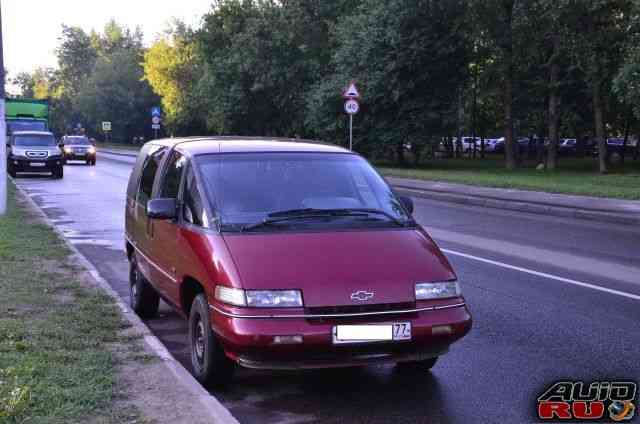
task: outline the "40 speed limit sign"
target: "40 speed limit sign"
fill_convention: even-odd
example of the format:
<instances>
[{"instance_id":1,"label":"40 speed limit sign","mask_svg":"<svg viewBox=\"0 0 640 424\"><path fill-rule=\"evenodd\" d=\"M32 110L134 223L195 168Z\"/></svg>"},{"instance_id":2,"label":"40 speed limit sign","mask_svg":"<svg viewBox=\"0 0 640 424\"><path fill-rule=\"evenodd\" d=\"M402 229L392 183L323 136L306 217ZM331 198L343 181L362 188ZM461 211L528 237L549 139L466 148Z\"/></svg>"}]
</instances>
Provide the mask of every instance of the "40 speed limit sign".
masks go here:
<instances>
[{"instance_id":1,"label":"40 speed limit sign","mask_svg":"<svg viewBox=\"0 0 640 424\"><path fill-rule=\"evenodd\" d=\"M348 99L344 104L344 109L346 113L350 115L357 114L359 110L359 105L358 101L353 99Z\"/></svg>"}]
</instances>

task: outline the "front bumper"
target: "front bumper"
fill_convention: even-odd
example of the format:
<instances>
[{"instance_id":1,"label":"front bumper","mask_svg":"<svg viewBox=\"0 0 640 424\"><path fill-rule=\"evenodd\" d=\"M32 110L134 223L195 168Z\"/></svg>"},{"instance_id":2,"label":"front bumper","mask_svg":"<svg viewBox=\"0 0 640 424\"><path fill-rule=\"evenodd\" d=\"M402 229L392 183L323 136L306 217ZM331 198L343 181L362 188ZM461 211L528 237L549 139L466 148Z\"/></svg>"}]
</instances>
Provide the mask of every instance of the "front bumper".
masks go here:
<instances>
[{"instance_id":1,"label":"front bumper","mask_svg":"<svg viewBox=\"0 0 640 424\"><path fill-rule=\"evenodd\" d=\"M217 306L211 306L211 320L213 329L221 341L228 357L245 367L264 369L299 369L345 367L363 365L374 363L392 363L427 359L446 353L450 345L468 333L472 324L472 317L463 301L440 309L424 310L420 312L349 317L315 318L240 318ZM411 340L405 341L363 343L353 344L333 344L332 333L335 325L392 323L411 321L412 331ZM274 344L274 336L302 336L302 343L292 344Z\"/></svg>"},{"instance_id":2,"label":"front bumper","mask_svg":"<svg viewBox=\"0 0 640 424\"><path fill-rule=\"evenodd\" d=\"M36 159L12 157L8 159L8 168L12 169L16 172L32 173L51 172L60 168L63 160L61 156L60 157ZM42 166L38 166L33 164L45 164Z\"/></svg>"},{"instance_id":3,"label":"front bumper","mask_svg":"<svg viewBox=\"0 0 640 424\"><path fill-rule=\"evenodd\" d=\"M71 152L73 153L65 153L64 156L65 160L79 160L81 161L92 160L96 158L96 153L77 153Z\"/></svg>"}]
</instances>

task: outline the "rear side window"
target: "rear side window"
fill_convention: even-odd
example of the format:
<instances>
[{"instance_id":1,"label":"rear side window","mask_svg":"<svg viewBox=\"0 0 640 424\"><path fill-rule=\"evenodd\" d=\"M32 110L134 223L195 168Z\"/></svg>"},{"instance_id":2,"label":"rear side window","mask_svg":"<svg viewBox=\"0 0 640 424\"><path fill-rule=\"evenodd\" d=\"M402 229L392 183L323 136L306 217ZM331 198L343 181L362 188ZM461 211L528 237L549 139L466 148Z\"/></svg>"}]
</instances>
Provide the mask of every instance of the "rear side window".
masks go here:
<instances>
[{"instance_id":1,"label":"rear side window","mask_svg":"<svg viewBox=\"0 0 640 424\"><path fill-rule=\"evenodd\" d=\"M130 176L128 185L127 190L127 196L130 198L135 198L137 194L138 183L142 167L143 166L151 148L156 146L149 144L143 146L138 155L132 172Z\"/></svg>"},{"instance_id":2,"label":"rear side window","mask_svg":"<svg viewBox=\"0 0 640 424\"><path fill-rule=\"evenodd\" d=\"M162 191L160 197L167 198L177 198L179 191L181 179L184 172L186 161L185 157L180 153L174 150L169 160L169 162L162 186Z\"/></svg>"},{"instance_id":3,"label":"rear side window","mask_svg":"<svg viewBox=\"0 0 640 424\"><path fill-rule=\"evenodd\" d=\"M198 189L195 176L191 168L187 172L185 183L183 198L183 216L185 221L197 226L203 226L207 219L202 202L202 198Z\"/></svg>"},{"instance_id":4,"label":"rear side window","mask_svg":"<svg viewBox=\"0 0 640 424\"><path fill-rule=\"evenodd\" d=\"M151 150L147 157L142 169L137 197L137 202L145 206L151 197L155 178L161 162L166 151L166 147L159 146L159 148L155 150Z\"/></svg>"}]
</instances>

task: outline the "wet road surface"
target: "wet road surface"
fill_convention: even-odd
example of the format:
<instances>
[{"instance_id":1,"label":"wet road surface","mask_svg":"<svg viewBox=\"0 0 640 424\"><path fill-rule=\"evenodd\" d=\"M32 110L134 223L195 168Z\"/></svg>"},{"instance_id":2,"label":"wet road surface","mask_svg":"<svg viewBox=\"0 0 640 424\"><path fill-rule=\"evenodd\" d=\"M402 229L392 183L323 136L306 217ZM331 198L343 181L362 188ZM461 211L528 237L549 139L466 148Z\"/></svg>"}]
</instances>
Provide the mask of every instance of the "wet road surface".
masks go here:
<instances>
[{"instance_id":1,"label":"wet road surface","mask_svg":"<svg viewBox=\"0 0 640 424\"><path fill-rule=\"evenodd\" d=\"M472 331L438 362L431 372L404 373L391 366L373 366L364 368L295 372L239 371L231 388L213 393L243 423L410 423L535 422L535 399L547 385L561 378L589 380L618 378L640 381L640 228L511 212L415 199L415 218L428 229L445 252L455 268L475 321ZM40 178L19 178L18 182L122 297L128 298L127 264L123 249L124 199L132 159L111 160L102 155L95 167L67 165L63 181ZM187 368L186 324L164 304L159 317L146 323Z\"/></svg>"}]
</instances>

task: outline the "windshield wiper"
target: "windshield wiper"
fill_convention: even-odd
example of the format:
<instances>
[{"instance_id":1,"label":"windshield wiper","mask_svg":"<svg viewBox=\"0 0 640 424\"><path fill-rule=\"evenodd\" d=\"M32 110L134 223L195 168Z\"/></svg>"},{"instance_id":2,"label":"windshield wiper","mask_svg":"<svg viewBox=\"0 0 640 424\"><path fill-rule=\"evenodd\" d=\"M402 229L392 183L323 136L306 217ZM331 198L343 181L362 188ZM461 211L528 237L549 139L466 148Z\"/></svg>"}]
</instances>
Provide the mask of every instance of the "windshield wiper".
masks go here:
<instances>
[{"instance_id":1,"label":"windshield wiper","mask_svg":"<svg viewBox=\"0 0 640 424\"><path fill-rule=\"evenodd\" d=\"M268 217L256 223L245 225L241 227L240 232L248 231L254 229L261 227L267 226L281 222L302 219L325 218L329 218L335 215L330 214L318 212L309 212L305 213L300 210L296 212L289 216L281 215L272 216L269 213Z\"/></svg>"},{"instance_id":2,"label":"windshield wiper","mask_svg":"<svg viewBox=\"0 0 640 424\"><path fill-rule=\"evenodd\" d=\"M249 230L264 226L267 226L275 223L298 219L317 218L346 217L367 216L373 214L382 215L398 226L404 227L406 224L386 211L372 208L353 208L331 209L306 208L302 209L293 209L273 212L268 214L267 218L257 223L246 225L242 227L241 231Z\"/></svg>"}]
</instances>

